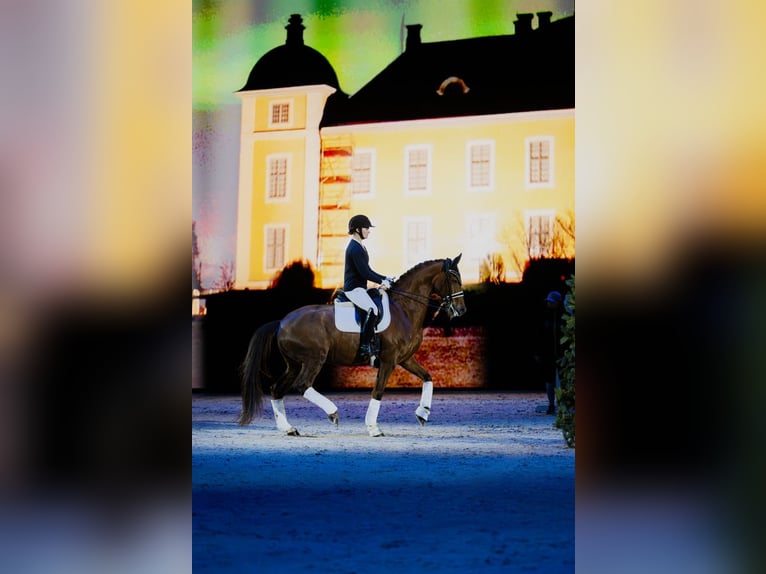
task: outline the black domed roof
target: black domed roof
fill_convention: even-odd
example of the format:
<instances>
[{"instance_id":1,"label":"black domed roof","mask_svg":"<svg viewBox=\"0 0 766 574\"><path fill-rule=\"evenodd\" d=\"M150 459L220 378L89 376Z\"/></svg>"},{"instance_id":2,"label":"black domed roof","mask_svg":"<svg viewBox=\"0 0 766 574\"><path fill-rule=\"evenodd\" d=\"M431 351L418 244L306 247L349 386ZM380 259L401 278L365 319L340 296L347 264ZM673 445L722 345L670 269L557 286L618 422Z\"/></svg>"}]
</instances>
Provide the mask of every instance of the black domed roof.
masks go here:
<instances>
[{"instance_id":1,"label":"black domed roof","mask_svg":"<svg viewBox=\"0 0 766 574\"><path fill-rule=\"evenodd\" d=\"M260 58L253 67L245 85L240 91L322 84L326 84L340 91L337 75L328 60L318 51L304 44L303 37L303 27L301 15L293 14L285 28L287 32L287 38L285 44L272 49Z\"/></svg>"}]
</instances>

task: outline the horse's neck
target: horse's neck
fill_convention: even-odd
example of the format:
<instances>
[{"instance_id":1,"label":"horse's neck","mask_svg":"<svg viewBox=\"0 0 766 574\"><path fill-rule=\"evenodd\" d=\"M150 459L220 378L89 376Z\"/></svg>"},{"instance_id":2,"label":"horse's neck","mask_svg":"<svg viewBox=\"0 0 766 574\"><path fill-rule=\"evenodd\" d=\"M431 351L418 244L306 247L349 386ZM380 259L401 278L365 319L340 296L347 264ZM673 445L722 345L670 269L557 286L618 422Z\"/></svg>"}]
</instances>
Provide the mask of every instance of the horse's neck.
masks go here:
<instances>
[{"instance_id":1,"label":"horse's neck","mask_svg":"<svg viewBox=\"0 0 766 574\"><path fill-rule=\"evenodd\" d=\"M424 325L427 312L432 302L430 298L432 280L432 276L430 273L426 280L415 278L396 288L407 295L397 297L397 301L399 305L404 311L413 325L420 329Z\"/></svg>"}]
</instances>

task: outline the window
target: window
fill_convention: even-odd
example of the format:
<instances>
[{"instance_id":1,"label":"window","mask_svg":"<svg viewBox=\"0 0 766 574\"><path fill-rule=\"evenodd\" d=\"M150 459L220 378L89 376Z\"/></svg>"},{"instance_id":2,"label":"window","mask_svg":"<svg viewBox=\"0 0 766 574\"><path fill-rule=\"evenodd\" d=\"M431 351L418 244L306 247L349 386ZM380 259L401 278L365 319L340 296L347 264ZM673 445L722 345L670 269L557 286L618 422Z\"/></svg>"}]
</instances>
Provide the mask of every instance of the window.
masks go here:
<instances>
[{"instance_id":1,"label":"window","mask_svg":"<svg viewBox=\"0 0 766 574\"><path fill-rule=\"evenodd\" d=\"M287 227L283 225L268 225L264 227L265 235L265 253L264 266L266 271L280 270L284 267L286 255L286 247Z\"/></svg>"},{"instance_id":2,"label":"window","mask_svg":"<svg viewBox=\"0 0 766 574\"><path fill-rule=\"evenodd\" d=\"M408 193L423 194L430 192L431 178L431 151L429 146L412 146L406 148L405 153L406 162L405 169L406 178L405 187Z\"/></svg>"},{"instance_id":3,"label":"window","mask_svg":"<svg viewBox=\"0 0 766 574\"><path fill-rule=\"evenodd\" d=\"M526 139L526 182L528 187L553 187L553 153L554 149L552 137L537 137Z\"/></svg>"},{"instance_id":4,"label":"window","mask_svg":"<svg viewBox=\"0 0 766 574\"><path fill-rule=\"evenodd\" d=\"M465 263L466 271L470 274L466 276L473 276L474 270L477 278L481 262L485 257L492 254L497 251L497 246L495 238L495 213L477 213L466 215L466 233L468 241Z\"/></svg>"},{"instance_id":5,"label":"window","mask_svg":"<svg viewBox=\"0 0 766 574\"><path fill-rule=\"evenodd\" d=\"M528 251L531 258L549 257L552 253L553 243L554 221L554 213L551 211L535 212L527 215L527 225Z\"/></svg>"},{"instance_id":6,"label":"window","mask_svg":"<svg viewBox=\"0 0 766 574\"><path fill-rule=\"evenodd\" d=\"M269 123L269 127L290 127L292 124L292 119L291 115L292 103L290 100L284 100L282 101L274 101L270 103Z\"/></svg>"},{"instance_id":7,"label":"window","mask_svg":"<svg viewBox=\"0 0 766 574\"><path fill-rule=\"evenodd\" d=\"M369 149L355 149L352 159L352 194L357 195L371 195L373 192L374 172L374 151Z\"/></svg>"},{"instance_id":8,"label":"window","mask_svg":"<svg viewBox=\"0 0 766 574\"><path fill-rule=\"evenodd\" d=\"M493 188L494 155L494 142L488 141L481 142L469 142L467 147L468 165L468 189L474 191L489 191Z\"/></svg>"},{"instance_id":9,"label":"window","mask_svg":"<svg viewBox=\"0 0 766 574\"><path fill-rule=\"evenodd\" d=\"M431 258L431 221L430 217L407 217L404 222L404 228L405 262L408 268Z\"/></svg>"},{"instance_id":10,"label":"window","mask_svg":"<svg viewBox=\"0 0 766 574\"><path fill-rule=\"evenodd\" d=\"M266 184L267 196L267 201L273 201L286 200L288 196L289 156L285 155L271 155L267 157L267 180Z\"/></svg>"}]
</instances>

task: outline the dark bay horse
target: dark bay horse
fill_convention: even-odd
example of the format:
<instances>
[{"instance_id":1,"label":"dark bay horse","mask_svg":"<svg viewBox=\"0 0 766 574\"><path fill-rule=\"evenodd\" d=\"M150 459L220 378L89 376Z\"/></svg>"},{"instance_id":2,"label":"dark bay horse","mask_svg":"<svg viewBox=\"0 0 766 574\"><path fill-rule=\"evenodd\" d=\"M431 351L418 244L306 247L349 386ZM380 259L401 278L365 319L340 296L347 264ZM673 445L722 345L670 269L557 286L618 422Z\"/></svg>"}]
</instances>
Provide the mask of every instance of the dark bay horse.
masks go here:
<instances>
[{"instance_id":1,"label":"dark bay horse","mask_svg":"<svg viewBox=\"0 0 766 574\"><path fill-rule=\"evenodd\" d=\"M269 389L277 428L291 436L300 434L287 420L283 399L291 389L302 393L304 397L324 410L332 424L338 425L339 419L336 405L311 386L325 363L337 365L361 365L365 363L357 355L360 333L342 331L335 327L334 305L303 305L280 320L267 323L258 328L251 338L246 356L241 366L242 384L242 410L237 424L244 426L262 411L263 389ZM461 277L458 268L461 254L454 259L440 259L421 262L404 273L389 289L390 325L378 334L380 340L379 367L365 419L369 436L383 436L377 420L381 400L387 383L396 366L399 365L422 380L421 399L415 413L421 426L427 421L430 411L433 389L432 376L414 357L422 342L424 324L429 312L446 310L450 319L462 315L466 310ZM279 373L275 372L272 354L276 348L284 363Z\"/></svg>"}]
</instances>

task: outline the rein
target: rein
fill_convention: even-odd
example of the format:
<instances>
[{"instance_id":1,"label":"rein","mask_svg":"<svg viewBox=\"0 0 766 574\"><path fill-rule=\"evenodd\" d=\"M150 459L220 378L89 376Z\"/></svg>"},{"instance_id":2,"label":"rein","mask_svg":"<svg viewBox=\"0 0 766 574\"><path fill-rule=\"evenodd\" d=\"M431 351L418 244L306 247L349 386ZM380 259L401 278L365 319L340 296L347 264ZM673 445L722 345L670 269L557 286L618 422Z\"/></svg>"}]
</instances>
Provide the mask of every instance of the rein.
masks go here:
<instances>
[{"instance_id":1,"label":"rein","mask_svg":"<svg viewBox=\"0 0 766 574\"><path fill-rule=\"evenodd\" d=\"M449 290L449 294L443 297L439 295L441 301L436 303L430 298L418 294L396 289L392 286L388 290L393 293L407 298L414 301L425 305L429 308L435 308L440 311L445 305L455 316L458 312L454 309L453 300L464 296L464 291L462 290L453 293L451 283L449 280L449 275L452 275L458 282L462 284L459 274L454 269L446 269L445 272L448 276L447 285Z\"/></svg>"}]
</instances>

